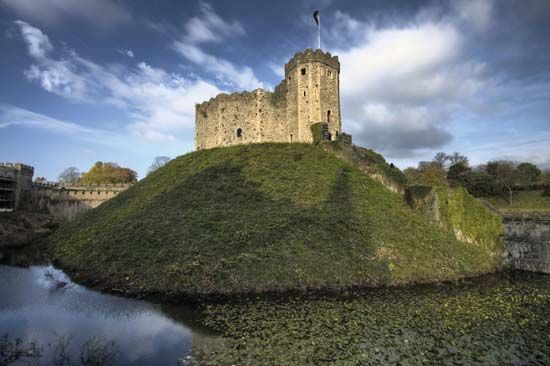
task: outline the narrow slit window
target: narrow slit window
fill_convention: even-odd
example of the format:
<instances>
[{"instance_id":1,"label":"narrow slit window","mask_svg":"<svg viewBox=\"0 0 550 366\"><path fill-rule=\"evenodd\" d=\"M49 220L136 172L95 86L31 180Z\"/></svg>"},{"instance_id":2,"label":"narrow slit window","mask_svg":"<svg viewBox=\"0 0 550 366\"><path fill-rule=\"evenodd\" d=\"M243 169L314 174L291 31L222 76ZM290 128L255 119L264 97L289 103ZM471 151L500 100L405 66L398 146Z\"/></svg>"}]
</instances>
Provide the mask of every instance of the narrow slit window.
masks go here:
<instances>
[{"instance_id":1,"label":"narrow slit window","mask_svg":"<svg viewBox=\"0 0 550 366\"><path fill-rule=\"evenodd\" d=\"M243 129L239 128L236 130L236 134L237 138L241 138L242 136L242 130Z\"/></svg>"},{"instance_id":2,"label":"narrow slit window","mask_svg":"<svg viewBox=\"0 0 550 366\"><path fill-rule=\"evenodd\" d=\"M303 95L305 98L306 94L306 91L303 91Z\"/></svg>"}]
</instances>

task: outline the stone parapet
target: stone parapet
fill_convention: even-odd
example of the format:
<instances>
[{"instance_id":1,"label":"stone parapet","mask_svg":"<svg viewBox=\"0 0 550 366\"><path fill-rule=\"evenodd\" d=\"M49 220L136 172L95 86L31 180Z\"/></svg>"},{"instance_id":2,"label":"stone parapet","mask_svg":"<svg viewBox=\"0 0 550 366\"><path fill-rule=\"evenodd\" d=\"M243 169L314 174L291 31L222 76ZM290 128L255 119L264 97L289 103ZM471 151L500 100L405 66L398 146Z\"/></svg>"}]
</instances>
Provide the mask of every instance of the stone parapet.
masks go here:
<instances>
[{"instance_id":1,"label":"stone parapet","mask_svg":"<svg viewBox=\"0 0 550 366\"><path fill-rule=\"evenodd\" d=\"M325 52L319 49L314 50L312 49L307 49L301 52L297 52L285 65L285 74L287 74L294 68L298 65L310 62L319 62L336 69L339 73L340 69L340 65L339 61L338 56L332 56L329 52Z\"/></svg>"}]
</instances>

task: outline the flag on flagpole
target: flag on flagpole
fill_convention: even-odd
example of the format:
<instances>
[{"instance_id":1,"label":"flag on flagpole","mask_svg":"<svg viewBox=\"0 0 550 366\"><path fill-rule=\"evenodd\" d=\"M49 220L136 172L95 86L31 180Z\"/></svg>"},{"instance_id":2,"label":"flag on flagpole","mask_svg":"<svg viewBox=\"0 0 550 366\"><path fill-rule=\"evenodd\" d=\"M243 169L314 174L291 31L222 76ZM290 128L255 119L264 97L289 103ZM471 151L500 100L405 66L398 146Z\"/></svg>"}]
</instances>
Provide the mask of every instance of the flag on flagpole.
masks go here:
<instances>
[{"instance_id":1,"label":"flag on flagpole","mask_svg":"<svg viewBox=\"0 0 550 366\"><path fill-rule=\"evenodd\" d=\"M317 48L320 49L321 49L320 35L320 15L319 10L315 10L313 14L313 17L317 25Z\"/></svg>"},{"instance_id":2,"label":"flag on flagpole","mask_svg":"<svg viewBox=\"0 0 550 366\"><path fill-rule=\"evenodd\" d=\"M319 11L317 10L315 10L313 14L313 17L318 27L320 24Z\"/></svg>"}]
</instances>

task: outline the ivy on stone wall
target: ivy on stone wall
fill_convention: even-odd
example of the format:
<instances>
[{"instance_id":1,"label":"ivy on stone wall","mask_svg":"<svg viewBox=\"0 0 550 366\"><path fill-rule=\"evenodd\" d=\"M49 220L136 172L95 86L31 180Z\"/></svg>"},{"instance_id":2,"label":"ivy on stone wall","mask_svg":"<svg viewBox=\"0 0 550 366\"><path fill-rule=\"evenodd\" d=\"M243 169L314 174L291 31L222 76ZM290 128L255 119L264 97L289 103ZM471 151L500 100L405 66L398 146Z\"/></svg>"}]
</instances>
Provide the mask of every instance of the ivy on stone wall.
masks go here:
<instances>
[{"instance_id":1,"label":"ivy on stone wall","mask_svg":"<svg viewBox=\"0 0 550 366\"><path fill-rule=\"evenodd\" d=\"M327 124L326 123L322 122L319 122L314 124L310 126L311 130L313 139L313 144L315 145L319 145L323 140L322 132L323 128L323 125Z\"/></svg>"},{"instance_id":2,"label":"ivy on stone wall","mask_svg":"<svg viewBox=\"0 0 550 366\"><path fill-rule=\"evenodd\" d=\"M491 212L465 189L461 187L453 189L446 187L435 187L440 199L441 224L454 231L456 236L461 236L461 240L471 242L493 253L500 251L502 248L503 225L501 216Z\"/></svg>"}]
</instances>

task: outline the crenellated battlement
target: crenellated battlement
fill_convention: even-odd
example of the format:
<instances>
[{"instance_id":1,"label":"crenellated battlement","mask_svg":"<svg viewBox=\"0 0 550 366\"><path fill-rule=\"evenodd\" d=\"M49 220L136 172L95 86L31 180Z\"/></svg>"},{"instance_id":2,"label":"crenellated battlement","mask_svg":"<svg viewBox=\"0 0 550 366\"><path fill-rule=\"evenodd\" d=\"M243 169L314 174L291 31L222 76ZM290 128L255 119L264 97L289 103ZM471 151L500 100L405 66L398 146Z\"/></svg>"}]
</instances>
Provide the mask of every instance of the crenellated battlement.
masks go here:
<instances>
[{"instance_id":1,"label":"crenellated battlement","mask_svg":"<svg viewBox=\"0 0 550 366\"><path fill-rule=\"evenodd\" d=\"M258 88L251 92L250 91L236 92L229 94L225 93L221 93L216 96L211 98L207 101L195 105L197 111L203 111L207 109L211 106L217 104L231 101L236 102L240 101L247 102L256 98L261 95L268 95L273 93L264 89Z\"/></svg>"},{"instance_id":2,"label":"crenellated battlement","mask_svg":"<svg viewBox=\"0 0 550 366\"><path fill-rule=\"evenodd\" d=\"M312 49L307 49L301 52L297 52L285 65L285 75L286 75L299 64L307 63L312 62L319 62L336 69L339 73L340 69L340 64L338 56L332 56L329 52L325 52L319 49L314 50Z\"/></svg>"},{"instance_id":3,"label":"crenellated battlement","mask_svg":"<svg viewBox=\"0 0 550 366\"><path fill-rule=\"evenodd\" d=\"M95 207L115 197L126 189L130 188L134 184L105 184L97 185L74 183L44 182L33 182L32 187L28 194L26 201L27 209L33 210L46 211L59 218L65 220L71 220L82 212Z\"/></svg>"},{"instance_id":4,"label":"crenellated battlement","mask_svg":"<svg viewBox=\"0 0 550 366\"><path fill-rule=\"evenodd\" d=\"M126 184L93 184L71 183L49 182L33 182L33 189L55 189L74 190L97 191L122 191L127 189L133 185L132 183Z\"/></svg>"},{"instance_id":5,"label":"crenellated battlement","mask_svg":"<svg viewBox=\"0 0 550 366\"><path fill-rule=\"evenodd\" d=\"M24 174L28 174L33 175L34 173L34 167L27 165L19 163L6 163L8 162L2 163L0 162L0 167L12 168L19 171Z\"/></svg>"}]
</instances>

